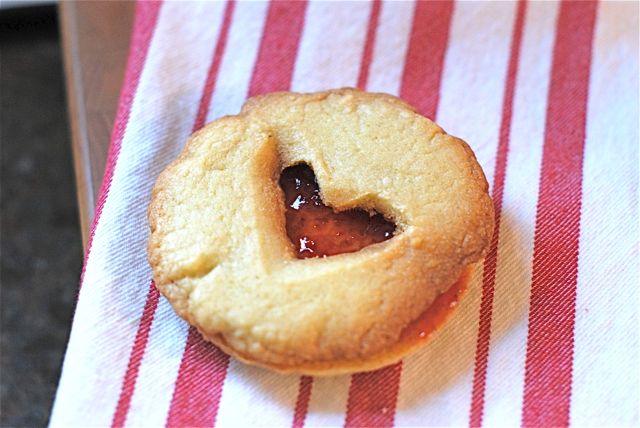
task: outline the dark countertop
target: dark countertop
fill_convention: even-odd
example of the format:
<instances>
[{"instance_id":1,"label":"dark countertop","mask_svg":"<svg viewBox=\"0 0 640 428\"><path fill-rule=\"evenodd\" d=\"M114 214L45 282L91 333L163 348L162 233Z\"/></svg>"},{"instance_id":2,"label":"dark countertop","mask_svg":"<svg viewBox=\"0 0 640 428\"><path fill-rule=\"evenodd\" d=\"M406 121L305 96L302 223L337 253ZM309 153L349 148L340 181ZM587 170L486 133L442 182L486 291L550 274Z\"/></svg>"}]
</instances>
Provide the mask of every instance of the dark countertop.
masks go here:
<instances>
[{"instance_id":1,"label":"dark countertop","mask_svg":"<svg viewBox=\"0 0 640 428\"><path fill-rule=\"evenodd\" d=\"M79 228L65 97L64 80L55 6L0 11L0 44L1 70L0 74L1 208L1 259L0 294L1 309L0 426L44 426L47 422L58 379L71 321L82 261L82 248Z\"/></svg>"}]
</instances>

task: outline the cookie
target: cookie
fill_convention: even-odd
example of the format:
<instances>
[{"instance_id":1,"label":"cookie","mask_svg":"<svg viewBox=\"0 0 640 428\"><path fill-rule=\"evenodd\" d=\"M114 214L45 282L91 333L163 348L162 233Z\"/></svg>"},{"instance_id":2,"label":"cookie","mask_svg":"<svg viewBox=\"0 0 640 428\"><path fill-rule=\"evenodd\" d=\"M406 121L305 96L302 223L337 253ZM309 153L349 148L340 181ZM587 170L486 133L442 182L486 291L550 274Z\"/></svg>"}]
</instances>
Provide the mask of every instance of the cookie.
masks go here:
<instances>
[{"instance_id":1,"label":"cookie","mask_svg":"<svg viewBox=\"0 0 640 428\"><path fill-rule=\"evenodd\" d=\"M193 135L180 156L162 173L155 184L149 208L150 235L148 253L156 285L180 316L198 329L205 338L241 360L280 371L322 375L374 369L395 362L424 341L407 333L424 319L444 318L451 301L463 291L465 271L486 254L493 231L493 208L484 174L468 144L446 132L396 97L348 88L310 94L275 93L248 99L239 115L220 118ZM317 183L316 201L336 212L364 210L366 220L387 227L380 237L362 249L347 239L347 251L322 252L301 258L301 242L292 242L289 209L281 184L281 172L292 166L309 166Z\"/></svg>"}]
</instances>

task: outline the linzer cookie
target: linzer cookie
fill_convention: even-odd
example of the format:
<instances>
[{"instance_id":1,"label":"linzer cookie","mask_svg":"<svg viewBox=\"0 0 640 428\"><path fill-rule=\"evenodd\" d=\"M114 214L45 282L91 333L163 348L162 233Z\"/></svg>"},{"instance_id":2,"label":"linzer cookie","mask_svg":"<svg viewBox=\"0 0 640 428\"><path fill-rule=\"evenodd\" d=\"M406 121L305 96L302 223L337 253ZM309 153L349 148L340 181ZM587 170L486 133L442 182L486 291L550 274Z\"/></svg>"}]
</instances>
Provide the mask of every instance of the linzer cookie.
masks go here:
<instances>
[{"instance_id":1,"label":"linzer cookie","mask_svg":"<svg viewBox=\"0 0 640 428\"><path fill-rule=\"evenodd\" d=\"M471 266L485 255L493 230L493 208L484 175L468 145L443 130L395 96L362 92L352 88L310 94L276 93L248 99L240 114L215 120L191 137L181 155L161 174L155 186L149 210L151 233L148 250L156 285L181 317L197 328L205 338L242 361L285 372L326 375L375 369L395 362L425 342L431 332L441 324L463 292Z\"/></svg>"}]
</instances>

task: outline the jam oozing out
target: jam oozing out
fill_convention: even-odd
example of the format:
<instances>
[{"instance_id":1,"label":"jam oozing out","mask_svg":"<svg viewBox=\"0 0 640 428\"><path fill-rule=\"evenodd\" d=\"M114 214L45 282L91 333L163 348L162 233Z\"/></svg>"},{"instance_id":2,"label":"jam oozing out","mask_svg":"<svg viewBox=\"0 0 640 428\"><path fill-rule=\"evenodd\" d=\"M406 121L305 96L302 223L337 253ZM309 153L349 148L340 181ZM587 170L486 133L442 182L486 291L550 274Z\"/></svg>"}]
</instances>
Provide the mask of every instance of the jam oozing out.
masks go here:
<instances>
[{"instance_id":1,"label":"jam oozing out","mask_svg":"<svg viewBox=\"0 0 640 428\"><path fill-rule=\"evenodd\" d=\"M392 237L395 230L395 224L386 220L381 214L370 215L367 211L355 209L339 212L335 212L321 201L319 188L313 171L308 165L301 164L285 168L280 178L280 185L285 195L286 217L286 228L288 236L296 248L297 258L321 257L357 251L369 245L387 240Z\"/></svg>"},{"instance_id":2,"label":"jam oozing out","mask_svg":"<svg viewBox=\"0 0 640 428\"><path fill-rule=\"evenodd\" d=\"M439 295L427 310L405 328L401 335L400 340L412 343L417 340L419 342L428 340L432 333L436 331L446 320L468 287L473 272L472 268L467 268L453 285L446 291Z\"/></svg>"}]
</instances>

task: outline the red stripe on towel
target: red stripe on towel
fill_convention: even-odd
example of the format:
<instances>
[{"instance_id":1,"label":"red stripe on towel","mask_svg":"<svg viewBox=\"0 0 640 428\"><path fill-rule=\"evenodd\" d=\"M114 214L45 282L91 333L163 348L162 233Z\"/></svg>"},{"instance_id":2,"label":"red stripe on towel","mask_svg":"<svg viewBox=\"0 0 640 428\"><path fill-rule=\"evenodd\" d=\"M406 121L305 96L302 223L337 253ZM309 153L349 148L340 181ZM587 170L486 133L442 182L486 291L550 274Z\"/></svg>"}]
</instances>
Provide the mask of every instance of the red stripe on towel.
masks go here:
<instances>
[{"instance_id":1,"label":"red stripe on towel","mask_svg":"<svg viewBox=\"0 0 640 428\"><path fill-rule=\"evenodd\" d=\"M533 272L531 290L522 421L523 426L569 426L574 338L574 330L580 230L583 160L586 123L586 116L593 36L597 6L596 2L576 2L564 1L561 6L558 20L546 119L546 124L534 241Z\"/></svg>"},{"instance_id":2,"label":"red stripe on towel","mask_svg":"<svg viewBox=\"0 0 640 428\"><path fill-rule=\"evenodd\" d=\"M272 1L269 8L266 24L249 88L249 97L275 91L285 91L289 89L292 77L299 44L302 33L307 3L306 1L287 2L283 1Z\"/></svg>"},{"instance_id":3,"label":"red stripe on towel","mask_svg":"<svg viewBox=\"0 0 640 428\"><path fill-rule=\"evenodd\" d=\"M189 330L186 344L174 390L166 425L171 427L188 426L214 426L215 422L229 363L229 357L212 344L203 340L201 334L192 326Z\"/></svg>"},{"instance_id":4,"label":"red stripe on towel","mask_svg":"<svg viewBox=\"0 0 640 428\"><path fill-rule=\"evenodd\" d=\"M209 69L202 97L199 104L199 108L193 128L194 132L198 130L204 126L207 116L211 99L214 91L217 80L220 67L227 42L229 30L231 25L235 8L235 0L228 0L225 9L222 24L212 60Z\"/></svg>"},{"instance_id":5,"label":"red stripe on towel","mask_svg":"<svg viewBox=\"0 0 640 428\"><path fill-rule=\"evenodd\" d=\"M307 413L313 382L313 378L309 376L301 376L300 381L294 414L292 428L302 428L304 425Z\"/></svg>"},{"instance_id":6,"label":"red stripe on towel","mask_svg":"<svg viewBox=\"0 0 640 428\"><path fill-rule=\"evenodd\" d=\"M475 363L469 425L474 428L482 425L487 368L491 330L493 302L495 286L497 263L497 254L506 170L508 159L514 94L526 10L526 0L518 3L512 39L503 105L502 118L492 187L493 191L495 230L491 243L490 249L484 261L482 295L479 318L479 326L476 345Z\"/></svg>"},{"instance_id":7,"label":"red stripe on towel","mask_svg":"<svg viewBox=\"0 0 640 428\"><path fill-rule=\"evenodd\" d=\"M368 27L359 74L357 87L363 90L367 87L370 66L372 59L380 13L381 1L379 0L374 0L371 7L370 17Z\"/></svg>"},{"instance_id":8,"label":"red stripe on towel","mask_svg":"<svg viewBox=\"0 0 640 428\"><path fill-rule=\"evenodd\" d=\"M395 412L402 367L402 362L373 372L359 373L352 376L345 420L345 427L392 427L394 423Z\"/></svg>"},{"instance_id":9,"label":"red stripe on towel","mask_svg":"<svg viewBox=\"0 0 640 428\"><path fill-rule=\"evenodd\" d=\"M400 92L400 96L411 104L423 115L432 119L435 119L440 93L440 86L445 54L448 44L450 27L454 4L449 1L436 1L434 2L417 2L414 15L414 19L406 61L404 74Z\"/></svg>"},{"instance_id":10,"label":"red stripe on towel","mask_svg":"<svg viewBox=\"0 0 640 428\"><path fill-rule=\"evenodd\" d=\"M124 426L134 391L140 367L146 348L152 323L153 321L159 298L159 293L153 282L151 282L146 302L136 335L123 381L118 401L112 422L112 427L120 427Z\"/></svg>"}]
</instances>

